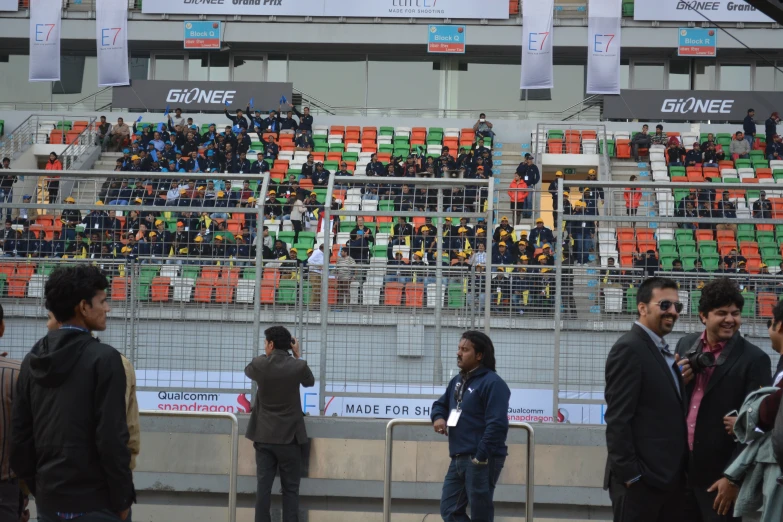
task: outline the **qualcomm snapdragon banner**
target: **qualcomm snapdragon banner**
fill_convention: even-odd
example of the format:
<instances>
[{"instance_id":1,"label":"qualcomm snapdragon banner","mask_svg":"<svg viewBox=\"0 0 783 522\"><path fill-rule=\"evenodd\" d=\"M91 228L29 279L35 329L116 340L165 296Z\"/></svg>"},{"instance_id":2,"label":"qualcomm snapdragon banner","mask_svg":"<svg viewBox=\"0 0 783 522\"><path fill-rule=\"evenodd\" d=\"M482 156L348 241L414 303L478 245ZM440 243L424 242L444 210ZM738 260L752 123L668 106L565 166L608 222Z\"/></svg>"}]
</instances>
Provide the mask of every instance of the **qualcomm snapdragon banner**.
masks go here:
<instances>
[{"instance_id":1,"label":"qualcomm snapdragon banner","mask_svg":"<svg viewBox=\"0 0 783 522\"><path fill-rule=\"evenodd\" d=\"M129 84L128 44L127 39L127 24L128 4L127 0L101 0L97 2L96 23L98 86L120 86Z\"/></svg>"},{"instance_id":2,"label":"qualcomm snapdragon banner","mask_svg":"<svg viewBox=\"0 0 783 522\"><path fill-rule=\"evenodd\" d=\"M621 39L621 0L589 0L588 37L587 45L588 53L587 85L586 92L590 94L620 94L620 61Z\"/></svg>"},{"instance_id":3,"label":"qualcomm snapdragon banner","mask_svg":"<svg viewBox=\"0 0 783 522\"><path fill-rule=\"evenodd\" d=\"M523 1L523 27L521 89L550 89L554 87L553 82L553 18L554 0Z\"/></svg>"},{"instance_id":4,"label":"qualcomm snapdragon banner","mask_svg":"<svg viewBox=\"0 0 783 522\"><path fill-rule=\"evenodd\" d=\"M30 3L30 38L29 81L33 82L42 81L60 81L60 44L61 22L62 0L36 0Z\"/></svg>"}]
</instances>

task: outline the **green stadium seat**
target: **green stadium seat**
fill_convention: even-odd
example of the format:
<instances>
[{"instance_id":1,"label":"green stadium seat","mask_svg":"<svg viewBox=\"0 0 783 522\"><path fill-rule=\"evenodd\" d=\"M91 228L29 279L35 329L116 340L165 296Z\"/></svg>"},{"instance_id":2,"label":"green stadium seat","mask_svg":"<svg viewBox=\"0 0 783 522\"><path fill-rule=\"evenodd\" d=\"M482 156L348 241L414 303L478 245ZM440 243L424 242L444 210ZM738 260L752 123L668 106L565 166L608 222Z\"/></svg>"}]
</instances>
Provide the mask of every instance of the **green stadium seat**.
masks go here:
<instances>
[{"instance_id":1,"label":"green stadium seat","mask_svg":"<svg viewBox=\"0 0 783 522\"><path fill-rule=\"evenodd\" d=\"M720 262L720 255L705 255L701 257L702 267L709 272L713 272L718 270Z\"/></svg>"},{"instance_id":2,"label":"green stadium seat","mask_svg":"<svg viewBox=\"0 0 783 522\"><path fill-rule=\"evenodd\" d=\"M634 287L629 287L626 291L625 297L626 299L626 313L637 314L637 299L638 289Z\"/></svg>"},{"instance_id":3,"label":"green stadium seat","mask_svg":"<svg viewBox=\"0 0 783 522\"><path fill-rule=\"evenodd\" d=\"M694 240L694 235L692 230L688 229L679 229L675 231L675 238L679 244L682 240Z\"/></svg>"},{"instance_id":4,"label":"green stadium seat","mask_svg":"<svg viewBox=\"0 0 783 522\"><path fill-rule=\"evenodd\" d=\"M741 317L746 318L756 318L756 294L752 292L743 292L744 301L744 305L743 309L741 313Z\"/></svg>"},{"instance_id":5,"label":"green stadium seat","mask_svg":"<svg viewBox=\"0 0 783 522\"><path fill-rule=\"evenodd\" d=\"M673 261L679 258L678 256L666 255L660 255L659 257L662 269L665 271L671 271L673 266Z\"/></svg>"},{"instance_id":6,"label":"green stadium seat","mask_svg":"<svg viewBox=\"0 0 783 522\"><path fill-rule=\"evenodd\" d=\"M615 144L614 140L600 140L598 150L601 155L604 151L603 148L606 143L608 148L607 150L607 154L610 158L615 156Z\"/></svg>"},{"instance_id":7,"label":"green stadium seat","mask_svg":"<svg viewBox=\"0 0 783 522\"><path fill-rule=\"evenodd\" d=\"M690 313L693 315L699 315L699 304L702 294L701 290L694 290L690 292Z\"/></svg>"},{"instance_id":8,"label":"green stadium seat","mask_svg":"<svg viewBox=\"0 0 783 522\"><path fill-rule=\"evenodd\" d=\"M698 243L698 249L700 255L711 254L717 254L718 248L717 241L711 240L703 240Z\"/></svg>"},{"instance_id":9,"label":"green stadium seat","mask_svg":"<svg viewBox=\"0 0 783 522\"><path fill-rule=\"evenodd\" d=\"M340 232L349 232L353 230L356 226L356 221L354 220L341 220L340 223Z\"/></svg>"},{"instance_id":10,"label":"green stadium seat","mask_svg":"<svg viewBox=\"0 0 783 522\"><path fill-rule=\"evenodd\" d=\"M394 127L382 126L384 127L380 127L378 135L383 136L394 136Z\"/></svg>"},{"instance_id":11,"label":"green stadium seat","mask_svg":"<svg viewBox=\"0 0 783 522\"><path fill-rule=\"evenodd\" d=\"M683 269L687 272L693 270L695 267L695 263L699 258L698 254L693 253L683 254L681 251L680 259L683 265Z\"/></svg>"},{"instance_id":12,"label":"green stadium seat","mask_svg":"<svg viewBox=\"0 0 783 522\"><path fill-rule=\"evenodd\" d=\"M674 240L661 240L658 244L658 248L660 255L678 255L677 242Z\"/></svg>"},{"instance_id":13,"label":"green stadium seat","mask_svg":"<svg viewBox=\"0 0 783 522\"><path fill-rule=\"evenodd\" d=\"M329 151L332 152L344 152L345 150L345 145L342 143L330 143L332 144L328 144Z\"/></svg>"},{"instance_id":14,"label":"green stadium seat","mask_svg":"<svg viewBox=\"0 0 783 522\"><path fill-rule=\"evenodd\" d=\"M448 308L453 309L464 308L466 301L466 295L464 292L462 285L454 284L450 284L447 291L448 297Z\"/></svg>"}]
</instances>

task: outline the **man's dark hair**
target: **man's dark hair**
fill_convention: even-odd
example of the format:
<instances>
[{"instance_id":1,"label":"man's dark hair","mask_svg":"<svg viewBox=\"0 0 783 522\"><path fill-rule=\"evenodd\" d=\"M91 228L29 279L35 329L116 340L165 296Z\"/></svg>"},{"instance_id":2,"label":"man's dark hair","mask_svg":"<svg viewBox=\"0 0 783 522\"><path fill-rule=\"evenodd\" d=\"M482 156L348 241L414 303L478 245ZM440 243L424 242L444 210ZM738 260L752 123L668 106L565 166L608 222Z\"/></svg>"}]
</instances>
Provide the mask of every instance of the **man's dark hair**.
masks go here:
<instances>
[{"instance_id":1,"label":"man's dark hair","mask_svg":"<svg viewBox=\"0 0 783 522\"><path fill-rule=\"evenodd\" d=\"M706 284L702 290L702 294L699 303L699 313L706 315L713 310L734 304L742 311L744 304L744 298L736 282L726 277L715 279Z\"/></svg>"},{"instance_id":2,"label":"man's dark hair","mask_svg":"<svg viewBox=\"0 0 783 522\"><path fill-rule=\"evenodd\" d=\"M677 284L673 279L658 277L652 277L643 281L638 290L637 295L637 303L649 304L652 298L653 292L656 289L671 289L678 290Z\"/></svg>"},{"instance_id":3,"label":"man's dark hair","mask_svg":"<svg viewBox=\"0 0 783 522\"><path fill-rule=\"evenodd\" d=\"M772 325L779 325L783 320L783 301L778 301L778 302L773 309L772 314ZM0 307L0 321L2 321L2 307Z\"/></svg>"},{"instance_id":4,"label":"man's dark hair","mask_svg":"<svg viewBox=\"0 0 783 522\"><path fill-rule=\"evenodd\" d=\"M674 260L673 260L672 264L678 264L682 265L682 260L678 258Z\"/></svg>"},{"instance_id":5,"label":"man's dark hair","mask_svg":"<svg viewBox=\"0 0 783 522\"><path fill-rule=\"evenodd\" d=\"M481 364L488 369L494 372L496 370L495 351L494 346L490 338L484 333L479 331L471 330L463 333L462 338L471 342L474 348L475 352L483 354Z\"/></svg>"},{"instance_id":6,"label":"man's dark hair","mask_svg":"<svg viewBox=\"0 0 783 522\"><path fill-rule=\"evenodd\" d=\"M90 304L98 291L107 289L109 285L108 280L98 267L90 265L78 265L69 267L61 267L54 270L50 276L45 286L45 306L47 310L51 311L57 321L63 323L73 318L75 314L74 310L84 299Z\"/></svg>"},{"instance_id":7,"label":"man's dark hair","mask_svg":"<svg viewBox=\"0 0 783 522\"><path fill-rule=\"evenodd\" d=\"M288 329L282 326L274 326L265 330L264 332L266 340L272 342L274 346L274 349L278 349L286 351L291 348L292 340L292 336Z\"/></svg>"}]
</instances>

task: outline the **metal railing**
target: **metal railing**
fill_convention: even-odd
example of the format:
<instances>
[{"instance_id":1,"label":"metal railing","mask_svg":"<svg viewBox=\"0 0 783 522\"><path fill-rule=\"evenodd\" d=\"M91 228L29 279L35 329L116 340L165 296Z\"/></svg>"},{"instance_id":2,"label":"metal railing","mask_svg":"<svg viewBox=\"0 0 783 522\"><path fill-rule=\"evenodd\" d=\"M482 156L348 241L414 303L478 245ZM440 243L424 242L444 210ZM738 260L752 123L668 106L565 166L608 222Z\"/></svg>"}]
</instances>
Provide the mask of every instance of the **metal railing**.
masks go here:
<instances>
[{"instance_id":1,"label":"metal railing","mask_svg":"<svg viewBox=\"0 0 783 522\"><path fill-rule=\"evenodd\" d=\"M228 419L231 423L231 450L229 456L229 480L228 503L228 522L236 522L237 483L238 471L239 435L238 421L235 415L231 413L219 412L199 412L177 411L151 410L140 410L139 413L141 417L162 417L185 418L212 419Z\"/></svg>"},{"instance_id":2,"label":"metal railing","mask_svg":"<svg viewBox=\"0 0 783 522\"><path fill-rule=\"evenodd\" d=\"M422 426L431 427L432 423L428 420L394 419L387 423L385 443L384 489L383 512L383 522L391 522L392 478L393 432L395 426ZM522 429L527 432L528 438L526 446L525 521L530 522L534 520L534 462L535 440L533 427L526 423L509 422L509 429Z\"/></svg>"},{"instance_id":3,"label":"metal railing","mask_svg":"<svg viewBox=\"0 0 783 522\"><path fill-rule=\"evenodd\" d=\"M110 109L112 98L112 91L113 87L105 87L94 93L74 102L32 102L28 101L10 102L0 102L0 110L37 111L49 111L53 112L70 111L97 111Z\"/></svg>"}]
</instances>

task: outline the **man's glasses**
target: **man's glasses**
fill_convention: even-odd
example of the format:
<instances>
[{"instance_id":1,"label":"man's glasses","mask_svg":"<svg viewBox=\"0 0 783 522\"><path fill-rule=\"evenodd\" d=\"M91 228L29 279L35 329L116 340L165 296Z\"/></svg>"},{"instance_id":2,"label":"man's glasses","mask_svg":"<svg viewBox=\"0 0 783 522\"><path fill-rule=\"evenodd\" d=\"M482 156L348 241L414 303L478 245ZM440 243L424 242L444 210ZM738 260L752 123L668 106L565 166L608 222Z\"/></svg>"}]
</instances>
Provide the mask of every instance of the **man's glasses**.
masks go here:
<instances>
[{"instance_id":1,"label":"man's glasses","mask_svg":"<svg viewBox=\"0 0 783 522\"><path fill-rule=\"evenodd\" d=\"M683 309L683 303L679 301L675 302L668 300L663 300L657 303L660 308L662 312L666 312L668 310L673 306L677 313L681 313Z\"/></svg>"}]
</instances>

